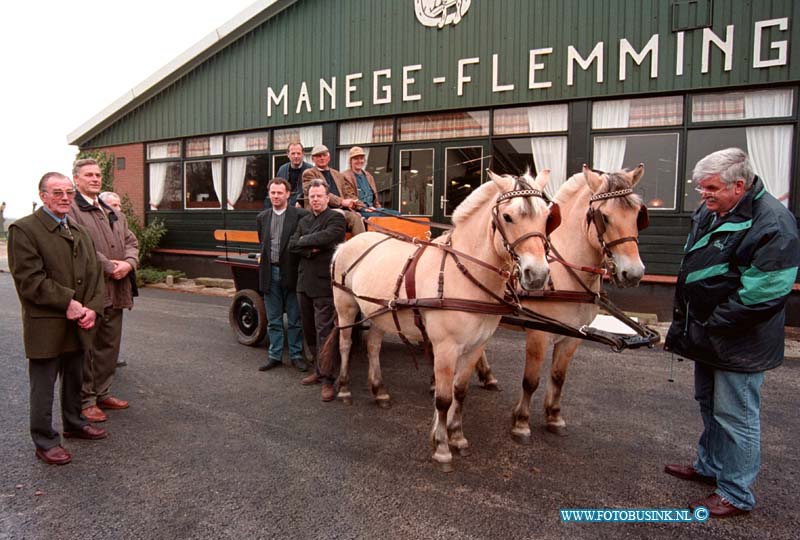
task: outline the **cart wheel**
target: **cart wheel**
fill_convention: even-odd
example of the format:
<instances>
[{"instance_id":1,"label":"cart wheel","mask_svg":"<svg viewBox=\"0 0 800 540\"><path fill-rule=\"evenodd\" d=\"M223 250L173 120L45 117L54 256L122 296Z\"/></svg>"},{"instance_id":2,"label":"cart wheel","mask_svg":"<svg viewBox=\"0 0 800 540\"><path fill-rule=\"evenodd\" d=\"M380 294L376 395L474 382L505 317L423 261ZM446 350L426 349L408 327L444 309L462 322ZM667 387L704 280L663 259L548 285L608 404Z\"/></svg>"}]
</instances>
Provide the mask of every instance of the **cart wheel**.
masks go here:
<instances>
[{"instance_id":1,"label":"cart wheel","mask_svg":"<svg viewBox=\"0 0 800 540\"><path fill-rule=\"evenodd\" d=\"M238 291L235 295L229 311L229 323L236 336L239 343L250 346L255 346L259 344L266 334L267 326L267 318L263 298L255 291L247 289Z\"/></svg>"}]
</instances>

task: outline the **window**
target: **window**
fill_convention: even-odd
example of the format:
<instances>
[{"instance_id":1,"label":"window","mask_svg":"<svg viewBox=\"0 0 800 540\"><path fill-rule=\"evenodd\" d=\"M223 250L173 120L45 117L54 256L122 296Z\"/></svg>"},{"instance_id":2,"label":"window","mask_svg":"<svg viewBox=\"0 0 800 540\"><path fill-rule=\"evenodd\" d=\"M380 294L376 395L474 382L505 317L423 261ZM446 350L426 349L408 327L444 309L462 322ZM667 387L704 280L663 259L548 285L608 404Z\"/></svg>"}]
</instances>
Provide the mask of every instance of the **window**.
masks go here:
<instances>
[{"instance_id":1,"label":"window","mask_svg":"<svg viewBox=\"0 0 800 540\"><path fill-rule=\"evenodd\" d=\"M269 150L269 137L268 132L256 132L249 133L230 135L226 137L226 152L243 152L248 151Z\"/></svg>"},{"instance_id":2,"label":"window","mask_svg":"<svg viewBox=\"0 0 800 540\"><path fill-rule=\"evenodd\" d=\"M182 195L183 191L182 172L181 162L162 162L149 164L149 193L150 197L149 206L151 210L178 210L182 209Z\"/></svg>"},{"instance_id":3,"label":"window","mask_svg":"<svg viewBox=\"0 0 800 540\"><path fill-rule=\"evenodd\" d=\"M181 143L178 141L172 141L170 142L147 144L147 160L181 158Z\"/></svg>"},{"instance_id":4,"label":"window","mask_svg":"<svg viewBox=\"0 0 800 540\"><path fill-rule=\"evenodd\" d=\"M567 143L567 136L549 137L520 138L510 139L493 139L491 168L493 172L500 174L508 174L519 176L529 170L534 177L542 169L550 169L550 179L545 187L545 192L550 196L554 196L560 187L566 180L568 176L566 169Z\"/></svg>"},{"instance_id":5,"label":"window","mask_svg":"<svg viewBox=\"0 0 800 540\"><path fill-rule=\"evenodd\" d=\"M793 97L793 89L779 89L748 92L738 92L719 94L705 94L692 97L692 122L696 123L718 121L742 120L749 119L790 117L792 113Z\"/></svg>"},{"instance_id":6,"label":"window","mask_svg":"<svg viewBox=\"0 0 800 540\"><path fill-rule=\"evenodd\" d=\"M186 158L198 157L202 157L214 155L219 155L223 153L223 140L222 136L216 136L212 137L200 137L186 140Z\"/></svg>"},{"instance_id":7,"label":"window","mask_svg":"<svg viewBox=\"0 0 800 540\"><path fill-rule=\"evenodd\" d=\"M401 118L399 122L399 141L411 141L489 136L489 111L473 111L471 112L459 112L424 115Z\"/></svg>"},{"instance_id":8,"label":"window","mask_svg":"<svg viewBox=\"0 0 800 540\"><path fill-rule=\"evenodd\" d=\"M793 127L788 125L772 126L734 127L697 130L691 130L688 135L686 163L686 182L683 209L691 212L701 203L701 198L692 185L692 173L695 165L701 159L712 152L731 147L744 149L749 155L756 173L763 181L768 192L788 207L790 191L791 150L793 145Z\"/></svg>"},{"instance_id":9,"label":"window","mask_svg":"<svg viewBox=\"0 0 800 540\"><path fill-rule=\"evenodd\" d=\"M676 209L677 163L678 163L679 133L654 133L650 134L640 134L604 136L594 136L593 166L600 170L611 172L634 168L640 163L645 164L645 174L637 185L636 190L648 208L660 210L665 209Z\"/></svg>"},{"instance_id":10,"label":"window","mask_svg":"<svg viewBox=\"0 0 800 540\"><path fill-rule=\"evenodd\" d=\"M273 150L287 150L289 143L300 141L306 149L311 149L314 145L323 144L322 126L315 126L295 127L275 130L273 133Z\"/></svg>"},{"instance_id":11,"label":"window","mask_svg":"<svg viewBox=\"0 0 800 540\"><path fill-rule=\"evenodd\" d=\"M434 153L433 149L400 150L400 211L405 214L431 216L433 211L433 187Z\"/></svg>"},{"instance_id":12,"label":"window","mask_svg":"<svg viewBox=\"0 0 800 540\"><path fill-rule=\"evenodd\" d=\"M269 166L269 155L260 155L227 157L227 208L238 210L260 210L264 208L264 202L268 194L267 186L270 179Z\"/></svg>"},{"instance_id":13,"label":"window","mask_svg":"<svg viewBox=\"0 0 800 540\"><path fill-rule=\"evenodd\" d=\"M568 108L566 104L504 109L494 111L494 135L508 135L532 133L559 132L568 130Z\"/></svg>"},{"instance_id":14,"label":"window","mask_svg":"<svg viewBox=\"0 0 800 540\"><path fill-rule=\"evenodd\" d=\"M378 143L390 143L393 139L393 120L390 118L387 119L369 120L363 120L351 122L340 123L339 138L340 145L360 145Z\"/></svg>"},{"instance_id":15,"label":"window","mask_svg":"<svg viewBox=\"0 0 800 540\"><path fill-rule=\"evenodd\" d=\"M221 167L221 160L209 160L205 161L193 161L185 163L185 187L186 209L220 209L220 199L218 195L222 188Z\"/></svg>"},{"instance_id":16,"label":"window","mask_svg":"<svg viewBox=\"0 0 800 540\"><path fill-rule=\"evenodd\" d=\"M604 101L592 103L592 129L637 128L644 127L675 126L683 124L683 96L670 96L665 97Z\"/></svg>"}]
</instances>

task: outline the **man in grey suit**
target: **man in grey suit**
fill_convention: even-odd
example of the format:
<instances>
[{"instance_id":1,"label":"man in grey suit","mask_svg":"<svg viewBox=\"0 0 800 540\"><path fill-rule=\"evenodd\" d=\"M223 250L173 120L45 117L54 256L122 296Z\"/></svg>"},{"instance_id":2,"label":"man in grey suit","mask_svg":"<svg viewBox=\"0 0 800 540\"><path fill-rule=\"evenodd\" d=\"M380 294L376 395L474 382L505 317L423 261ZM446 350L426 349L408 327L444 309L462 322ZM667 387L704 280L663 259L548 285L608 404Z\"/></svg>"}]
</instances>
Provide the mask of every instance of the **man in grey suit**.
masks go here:
<instances>
[{"instance_id":1,"label":"man in grey suit","mask_svg":"<svg viewBox=\"0 0 800 540\"><path fill-rule=\"evenodd\" d=\"M62 465L71 462L71 456L61 445L61 438L52 425L52 412L56 379L61 378L61 414L64 438L102 439L107 436L106 430L90 425L81 413L81 387L84 350L91 346L91 330L103 309L104 295L103 272L95 253L95 247L87 231L69 220L67 216L75 191L71 180L60 173L48 172L39 181L39 193L43 206L33 213L13 223L9 229L8 260L22 309L23 336L26 356L29 360L30 396L30 431L36 450L36 456L47 464Z\"/></svg>"},{"instance_id":2,"label":"man in grey suit","mask_svg":"<svg viewBox=\"0 0 800 540\"><path fill-rule=\"evenodd\" d=\"M269 342L267 362L259 367L259 371L266 371L282 365L284 338L283 313L287 315L287 335L290 360L297 369L303 372L308 369L303 356L303 334L296 289L298 266L298 257L287 249L289 240L295 231L299 220L309 213L305 210L288 204L291 194L290 185L285 179L275 178L267 185L271 208L261 212L257 217L258 234L261 247L259 273L259 285L264 298L267 313Z\"/></svg>"}]
</instances>

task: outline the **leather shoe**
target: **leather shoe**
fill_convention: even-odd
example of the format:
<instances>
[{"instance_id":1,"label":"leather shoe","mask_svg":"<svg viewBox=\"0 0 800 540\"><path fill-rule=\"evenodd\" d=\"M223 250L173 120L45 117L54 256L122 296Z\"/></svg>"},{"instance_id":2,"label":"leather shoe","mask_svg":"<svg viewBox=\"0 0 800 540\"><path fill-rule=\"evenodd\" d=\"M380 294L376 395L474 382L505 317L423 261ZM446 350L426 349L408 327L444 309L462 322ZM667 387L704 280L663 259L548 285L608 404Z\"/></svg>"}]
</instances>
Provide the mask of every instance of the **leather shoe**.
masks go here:
<instances>
[{"instance_id":1,"label":"leather shoe","mask_svg":"<svg viewBox=\"0 0 800 540\"><path fill-rule=\"evenodd\" d=\"M49 449L43 449L37 448L35 453L38 458L48 464L53 465L63 465L71 462L71 456L62 446L56 446Z\"/></svg>"},{"instance_id":2,"label":"leather shoe","mask_svg":"<svg viewBox=\"0 0 800 540\"><path fill-rule=\"evenodd\" d=\"M311 373L313 374L308 375L301 379L300 383L303 385L312 385L319 384L321 381L319 377L316 373Z\"/></svg>"},{"instance_id":3,"label":"leather shoe","mask_svg":"<svg viewBox=\"0 0 800 540\"><path fill-rule=\"evenodd\" d=\"M334 400L335 396L335 390L333 385L329 383L323 383L321 391L321 400L324 402L329 402Z\"/></svg>"},{"instance_id":4,"label":"leather shoe","mask_svg":"<svg viewBox=\"0 0 800 540\"><path fill-rule=\"evenodd\" d=\"M294 367L300 371L301 372L305 372L309 369L304 359L300 358L295 358L291 360L291 361Z\"/></svg>"},{"instance_id":5,"label":"leather shoe","mask_svg":"<svg viewBox=\"0 0 800 540\"><path fill-rule=\"evenodd\" d=\"M76 431L69 431L65 430L63 433L64 438L76 438L92 440L97 440L106 438L109 435L105 429L96 427L90 424L86 424Z\"/></svg>"},{"instance_id":6,"label":"leather shoe","mask_svg":"<svg viewBox=\"0 0 800 540\"><path fill-rule=\"evenodd\" d=\"M101 410L96 406L91 406L82 410L82 414L88 421L96 423L103 422L107 420L107 415Z\"/></svg>"},{"instance_id":7,"label":"leather shoe","mask_svg":"<svg viewBox=\"0 0 800 540\"><path fill-rule=\"evenodd\" d=\"M109 397L101 401L97 401L97 406L103 409L127 409L129 406L129 402L112 396Z\"/></svg>"},{"instance_id":8,"label":"leather shoe","mask_svg":"<svg viewBox=\"0 0 800 540\"><path fill-rule=\"evenodd\" d=\"M706 498L695 501L689 503L689 508L693 511L700 506L706 507L712 517L723 518L750 513L749 510L745 510L734 506L726 499L716 493L713 493Z\"/></svg>"},{"instance_id":9,"label":"leather shoe","mask_svg":"<svg viewBox=\"0 0 800 540\"><path fill-rule=\"evenodd\" d=\"M283 364L280 360L270 359L266 362L266 363L260 366L259 366L258 370L264 372L262 371L267 371L280 366Z\"/></svg>"},{"instance_id":10,"label":"leather shoe","mask_svg":"<svg viewBox=\"0 0 800 540\"><path fill-rule=\"evenodd\" d=\"M666 464L663 471L668 474L684 480L696 481L711 485L716 485L716 478L711 477L700 474L692 465L672 464Z\"/></svg>"}]
</instances>

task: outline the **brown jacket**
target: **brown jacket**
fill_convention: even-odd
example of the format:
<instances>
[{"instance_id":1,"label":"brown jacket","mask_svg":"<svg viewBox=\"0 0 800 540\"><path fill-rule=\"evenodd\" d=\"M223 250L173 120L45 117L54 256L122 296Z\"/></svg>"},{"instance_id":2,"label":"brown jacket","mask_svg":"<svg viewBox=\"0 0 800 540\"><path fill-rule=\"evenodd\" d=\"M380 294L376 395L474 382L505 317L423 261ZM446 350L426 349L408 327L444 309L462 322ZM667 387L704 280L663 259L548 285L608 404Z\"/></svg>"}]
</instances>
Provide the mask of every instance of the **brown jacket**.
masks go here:
<instances>
[{"instance_id":1,"label":"brown jacket","mask_svg":"<svg viewBox=\"0 0 800 540\"><path fill-rule=\"evenodd\" d=\"M75 321L69 321L66 317L66 310L72 298L102 316L104 296L103 275L92 240L87 231L70 221L71 238L53 218L41 208L34 213L16 221L9 228L8 253L9 267L13 277L21 305L25 352L27 358L54 358L64 353L76 351L86 348L82 342L91 343L90 331L81 330Z\"/></svg>"},{"instance_id":2,"label":"brown jacket","mask_svg":"<svg viewBox=\"0 0 800 540\"><path fill-rule=\"evenodd\" d=\"M330 195L329 206L336 208L341 207L341 199L358 199L357 194L357 190L351 190L340 172L330 167L330 171L341 197L333 194ZM327 182L327 180L320 169L315 167L304 170L302 175L303 185L304 208L311 210L308 200L308 193L309 185L312 180L317 179Z\"/></svg>"},{"instance_id":3,"label":"brown jacket","mask_svg":"<svg viewBox=\"0 0 800 540\"><path fill-rule=\"evenodd\" d=\"M358 199L358 193L357 182L355 174L350 168L341 173L345 180L348 191L352 190L355 194L355 199ZM374 198L374 203L373 207L380 208L381 206L378 196L378 192L373 175L364 169L362 169L372 190ZM364 203L359 200L357 207L359 210L365 206Z\"/></svg>"},{"instance_id":4,"label":"brown jacket","mask_svg":"<svg viewBox=\"0 0 800 540\"><path fill-rule=\"evenodd\" d=\"M114 280L111 276L113 269L112 260L120 260L128 262L135 271L138 265L138 242L135 236L128 228L127 220L123 214L115 212L101 201L99 208L93 206L78 192L68 214L71 220L83 226L93 239L97 253L97 257L101 264L104 272L106 289L105 308L110 306L116 309L132 308L133 304L132 281L128 276L119 280Z\"/></svg>"}]
</instances>

